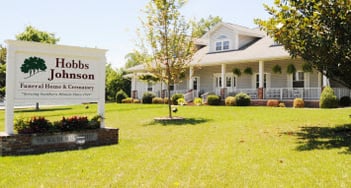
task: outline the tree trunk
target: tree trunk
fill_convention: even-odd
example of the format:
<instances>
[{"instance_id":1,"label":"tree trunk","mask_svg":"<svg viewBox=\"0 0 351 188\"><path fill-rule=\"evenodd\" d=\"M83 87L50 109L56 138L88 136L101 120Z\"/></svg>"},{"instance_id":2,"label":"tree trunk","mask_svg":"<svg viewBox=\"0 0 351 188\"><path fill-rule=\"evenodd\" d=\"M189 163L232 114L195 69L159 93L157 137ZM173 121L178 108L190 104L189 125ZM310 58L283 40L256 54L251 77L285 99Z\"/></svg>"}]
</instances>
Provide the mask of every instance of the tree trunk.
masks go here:
<instances>
[{"instance_id":1,"label":"tree trunk","mask_svg":"<svg viewBox=\"0 0 351 188\"><path fill-rule=\"evenodd\" d=\"M170 93L171 95L170 86L170 80L172 79L168 78L167 90L168 94L168 106L169 114L169 118L172 118L172 111L171 107L172 101L171 102L171 97Z\"/></svg>"}]
</instances>

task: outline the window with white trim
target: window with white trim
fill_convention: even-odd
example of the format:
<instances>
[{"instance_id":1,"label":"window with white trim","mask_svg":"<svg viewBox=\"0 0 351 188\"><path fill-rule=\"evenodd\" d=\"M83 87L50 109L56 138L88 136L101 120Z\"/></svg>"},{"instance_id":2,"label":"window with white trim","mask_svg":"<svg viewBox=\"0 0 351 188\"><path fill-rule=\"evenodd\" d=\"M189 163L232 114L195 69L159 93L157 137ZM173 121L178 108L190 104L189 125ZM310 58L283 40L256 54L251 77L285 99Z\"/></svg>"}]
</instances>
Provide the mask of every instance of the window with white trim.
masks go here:
<instances>
[{"instance_id":1,"label":"window with white trim","mask_svg":"<svg viewBox=\"0 0 351 188\"><path fill-rule=\"evenodd\" d=\"M152 88L153 84L151 82L147 82L147 91L152 91L153 90L153 86Z\"/></svg>"},{"instance_id":2,"label":"window with white trim","mask_svg":"<svg viewBox=\"0 0 351 188\"><path fill-rule=\"evenodd\" d=\"M216 42L216 51L222 51L222 42Z\"/></svg>"},{"instance_id":3,"label":"window with white trim","mask_svg":"<svg viewBox=\"0 0 351 188\"><path fill-rule=\"evenodd\" d=\"M263 85L265 89L267 86L267 74L264 74L264 84ZM256 88L259 88L259 74L256 74Z\"/></svg>"},{"instance_id":4,"label":"window with white trim","mask_svg":"<svg viewBox=\"0 0 351 188\"><path fill-rule=\"evenodd\" d=\"M228 72L225 76L225 81L224 83L226 88L235 88L237 83L236 82L236 78L233 74L229 73ZM217 88L221 88L222 86L222 79L221 74L216 74L215 77L215 87Z\"/></svg>"},{"instance_id":5,"label":"window with white trim","mask_svg":"<svg viewBox=\"0 0 351 188\"><path fill-rule=\"evenodd\" d=\"M304 76L304 72L300 71L299 71L293 74L293 88L302 88L304 87L304 83L305 79Z\"/></svg>"},{"instance_id":6,"label":"window with white trim","mask_svg":"<svg viewBox=\"0 0 351 188\"><path fill-rule=\"evenodd\" d=\"M229 50L230 48L230 42L225 35L221 35L215 40L217 40L215 44L216 46L216 51L220 51Z\"/></svg>"},{"instance_id":7,"label":"window with white trim","mask_svg":"<svg viewBox=\"0 0 351 188\"><path fill-rule=\"evenodd\" d=\"M223 41L223 50L229 50L229 41Z\"/></svg>"},{"instance_id":8,"label":"window with white trim","mask_svg":"<svg viewBox=\"0 0 351 188\"><path fill-rule=\"evenodd\" d=\"M218 88L222 87L222 77L220 76L216 76L215 79L215 87Z\"/></svg>"},{"instance_id":9,"label":"window with white trim","mask_svg":"<svg viewBox=\"0 0 351 188\"><path fill-rule=\"evenodd\" d=\"M226 87L232 87L232 77L230 77L226 76Z\"/></svg>"}]
</instances>

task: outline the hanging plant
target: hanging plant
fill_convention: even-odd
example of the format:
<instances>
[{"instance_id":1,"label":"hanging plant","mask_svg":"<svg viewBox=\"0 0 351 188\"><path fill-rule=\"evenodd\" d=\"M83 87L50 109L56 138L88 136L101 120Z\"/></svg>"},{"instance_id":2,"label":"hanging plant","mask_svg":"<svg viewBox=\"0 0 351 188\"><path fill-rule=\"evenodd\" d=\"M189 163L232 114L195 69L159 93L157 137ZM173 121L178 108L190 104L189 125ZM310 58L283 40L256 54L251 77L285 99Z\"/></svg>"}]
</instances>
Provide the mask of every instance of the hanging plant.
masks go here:
<instances>
[{"instance_id":1,"label":"hanging plant","mask_svg":"<svg viewBox=\"0 0 351 188\"><path fill-rule=\"evenodd\" d=\"M252 68L251 67L247 67L244 69L244 73L250 75L254 74L253 73Z\"/></svg>"},{"instance_id":2,"label":"hanging plant","mask_svg":"<svg viewBox=\"0 0 351 188\"><path fill-rule=\"evenodd\" d=\"M291 62L287 67L287 72L288 74L292 74L296 73L296 68Z\"/></svg>"},{"instance_id":3,"label":"hanging plant","mask_svg":"<svg viewBox=\"0 0 351 188\"><path fill-rule=\"evenodd\" d=\"M241 76L241 70L238 68L233 68L232 72L233 70L233 74L237 75L238 77Z\"/></svg>"},{"instance_id":4,"label":"hanging plant","mask_svg":"<svg viewBox=\"0 0 351 188\"><path fill-rule=\"evenodd\" d=\"M281 74L282 73L282 69L280 65L277 64L272 67L272 72L276 74L279 74L277 73Z\"/></svg>"},{"instance_id":5,"label":"hanging plant","mask_svg":"<svg viewBox=\"0 0 351 188\"><path fill-rule=\"evenodd\" d=\"M312 65L310 63L304 62L302 65L303 72L313 72L312 67Z\"/></svg>"}]
</instances>

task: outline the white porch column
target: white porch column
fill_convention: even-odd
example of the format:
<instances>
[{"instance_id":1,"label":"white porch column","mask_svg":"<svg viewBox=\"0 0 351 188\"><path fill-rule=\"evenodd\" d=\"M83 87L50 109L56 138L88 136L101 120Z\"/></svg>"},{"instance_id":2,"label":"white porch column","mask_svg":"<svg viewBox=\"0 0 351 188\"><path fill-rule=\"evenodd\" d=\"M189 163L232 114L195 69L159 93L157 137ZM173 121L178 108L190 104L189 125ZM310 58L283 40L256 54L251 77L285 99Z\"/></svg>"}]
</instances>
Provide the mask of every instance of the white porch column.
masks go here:
<instances>
[{"instance_id":1,"label":"white porch column","mask_svg":"<svg viewBox=\"0 0 351 188\"><path fill-rule=\"evenodd\" d=\"M330 86L330 84L329 80L325 75L324 73L323 75L322 84L323 88L327 86Z\"/></svg>"},{"instance_id":2,"label":"white porch column","mask_svg":"<svg viewBox=\"0 0 351 188\"><path fill-rule=\"evenodd\" d=\"M225 75L226 71L226 66L227 65L223 64L221 66L221 84L220 95L222 99L225 99L227 94L226 87L226 79Z\"/></svg>"},{"instance_id":3,"label":"white porch column","mask_svg":"<svg viewBox=\"0 0 351 188\"><path fill-rule=\"evenodd\" d=\"M132 78L131 88L132 92L135 90L136 90L136 73L133 73Z\"/></svg>"},{"instance_id":4,"label":"white porch column","mask_svg":"<svg viewBox=\"0 0 351 188\"><path fill-rule=\"evenodd\" d=\"M189 86L188 90L194 89L193 88L193 68L192 65L189 69Z\"/></svg>"},{"instance_id":5,"label":"white porch column","mask_svg":"<svg viewBox=\"0 0 351 188\"><path fill-rule=\"evenodd\" d=\"M259 88L263 88L264 86L264 61L259 61Z\"/></svg>"},{"instance_id":6,"label":"white porch column","mask_svg":"<svg viewBox=\"0 0 351 188\"><path fill-rule=\"evenodd\" d=\"M221 78L222 82L221 85L222 83L221 88L225 88L225 78L226 80L225 76L226 70L226 66L227 65L223 64L221 66Z\"/></svg>"}]
</instances>

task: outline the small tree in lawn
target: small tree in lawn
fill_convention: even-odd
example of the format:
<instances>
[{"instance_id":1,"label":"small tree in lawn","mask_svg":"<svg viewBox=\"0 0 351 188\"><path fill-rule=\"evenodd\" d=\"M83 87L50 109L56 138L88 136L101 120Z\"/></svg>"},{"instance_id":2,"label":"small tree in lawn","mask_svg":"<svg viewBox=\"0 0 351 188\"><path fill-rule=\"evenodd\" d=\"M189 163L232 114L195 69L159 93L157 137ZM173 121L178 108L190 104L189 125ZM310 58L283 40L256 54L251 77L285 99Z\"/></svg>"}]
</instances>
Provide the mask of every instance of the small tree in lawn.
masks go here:
<instances>
[{"instance_id":1,"label":"small tree in lawn","mask_svg":"<svg viewBox=\"0 0 351 188\"><path fill-rule=\"evenodd\" d=\"M170 92L171 85L179 82L182 74L183 76L187 69L194 52L194 47L190 30L190 24L185 21L184 17L180 14L179 9L185 4L186 0L151 0L145 8L145 12L147 15L145 20L142 20L143 29L145 33L145 37L142 41L142 48L146 51L152 51L147 54L151 54L152 60L145 62L150 72L156 76L161 82L165 82L167 86L168 96L168 104L169 118L172 118L172 114Z\"/></svg>"}]
</instances>

